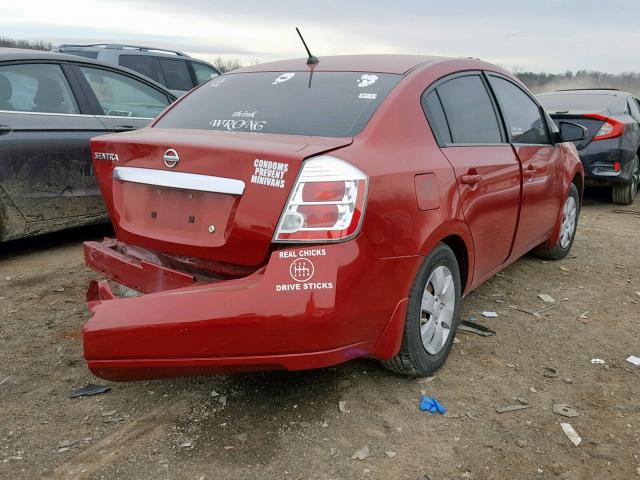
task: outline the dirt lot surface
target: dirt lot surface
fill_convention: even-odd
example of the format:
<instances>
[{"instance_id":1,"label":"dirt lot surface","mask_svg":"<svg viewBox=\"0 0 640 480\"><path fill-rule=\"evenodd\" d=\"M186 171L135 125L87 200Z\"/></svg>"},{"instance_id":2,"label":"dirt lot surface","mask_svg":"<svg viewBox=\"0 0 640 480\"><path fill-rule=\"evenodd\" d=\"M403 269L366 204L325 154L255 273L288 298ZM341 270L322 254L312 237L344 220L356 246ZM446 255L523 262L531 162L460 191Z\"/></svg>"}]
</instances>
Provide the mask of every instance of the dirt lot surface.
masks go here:
<instances>
[{"instance_id":1,"label":"dirt lot surface","mask_svg":"<svg viewBox=\"0 0 640 480\"><path fill-rule=\"evenodd\" d=\"M0 246L0 478L13 479L373 479L640 479L640 370L624 360L630 355L640 356L640 285L640 200L623 210L639 213L613 213L618 207L588 198L570 258L547 263L528 255L463 300L463 318L472 316L498 333L491 338L460 331L447 364L434 377L420 380L396 377L372 361L362 360L322 371L262 373L118 384L94 378L83 363L79 331L88 314L83 299L88 281L98 276L83 267L80 241L100 236L105 231L85 230ZM445 416L419 412L418 403L421 391L437 398L449 410ZM71 390L91 382L111 386L109 393L80 399L69 399ZM569 404L581 415L566 419L552 412L554 404ZM560 423L569 422L583 439L576 447L562 431ZM498 414L496 408L519 403L516 399L529 403L529 409ZM350 458L365 445L371 454L364 460ZM545 378L545 366L558 370L558 378ZM482 318L480 311L497 311L498 318ZM543 303L538 294L552 295L556 303ZM593 357L605 360L605 365L592 364ZM345 413L338 407L345 400Z\"/></svg>"}]
</instances>

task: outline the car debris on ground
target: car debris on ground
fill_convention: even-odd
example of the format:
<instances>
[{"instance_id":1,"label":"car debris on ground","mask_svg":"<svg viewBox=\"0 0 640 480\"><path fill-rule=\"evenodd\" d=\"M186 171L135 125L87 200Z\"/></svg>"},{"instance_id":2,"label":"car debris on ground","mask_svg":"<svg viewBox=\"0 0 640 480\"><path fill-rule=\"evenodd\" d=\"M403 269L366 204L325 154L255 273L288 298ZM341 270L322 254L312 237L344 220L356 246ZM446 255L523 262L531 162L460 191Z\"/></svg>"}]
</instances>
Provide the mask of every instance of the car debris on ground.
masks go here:
<instances>
[{"instance_id":1,"label":"car debris on ground","mask_svg":"<svg viewBox=\"0 0 640 480\"><path fill-rule=\"evenodd\" d=\"M570 418L577 417L581 414L567 404L554 404L553 408L553 412L559 415Z\"/></svg>"},{"instance_id":2,"label":"car debris on ground","mask_svg":"<svg viewBox=\"0 0 640 480\"><path fill-rule=\"evenodd\" d=\"M467 320L463 320L458 327L459 330L470 332L482 336L492 336L497 335L495 331L490 329L487 327L482 325L475 322L471 322Z\"/></svg>"},{"instance_id":3,"label":"car debris on ground","mask_svg":"<svg viewBox=\"0 0 640 480\"><path fill-rule=\"evenodd\" d=\"M505 413L510 412L527 409L531 407L529 406L531 405L518 403L519 404L514 404L496 408L496 412L499 413Z\"/></svg>"},{"instance_id":4,"label":"car debris on ground","mask_svg":"<svg viewBox=\"0 0 640 480\"><path fill-rule=\"evenodd\" d=\"M556 299L551 296L547 294L541 293L543 294L538 294L538 297L544 301L546 303L555 303L556 301Z\"/></svg>"},{"instance_id":5,"label":"car debris on ground","mask_svg":"<svg viewBox=\"0 0 640 480\"><path fill-rule=\"evenodd\" d=\"M569 439L575 446L579 446L582 440L581 438L574 429L569 423L562 423L560 424L562 429Z\"/></svg>"},{"instance_id":6,"label":"car debris on ground","mask_svg":"<svg viewBox=\"0 0 640 480\"><path fill-rule=\"evenodd\" d=\"M625 360L630 363L637 366L640 366L640 357L634 356L630 356Z\"/></svg>"},{"instance_id":7,"label":"car debris on ground","mask_svg":"<svg viewBox=\"0 0 640 480\"><path fill-rule=\"evenodd\" d=\"M371 454L370 447L368 446L363 446L354 453L351 457L352 460L364 460L368 458Z\"/></svg>"},{"instance_id":8,"label":"car debris on ground","mask_svg":"<svg viewBox=\"0 0 640 480\"><path fill-rule=\"evenodd\" d=\"M91 396L108 392L110 389L110 387L93 384L89 384L84 387L73 390L69 398L75 398L80 397Z\"/></svg>"}]
</instances>

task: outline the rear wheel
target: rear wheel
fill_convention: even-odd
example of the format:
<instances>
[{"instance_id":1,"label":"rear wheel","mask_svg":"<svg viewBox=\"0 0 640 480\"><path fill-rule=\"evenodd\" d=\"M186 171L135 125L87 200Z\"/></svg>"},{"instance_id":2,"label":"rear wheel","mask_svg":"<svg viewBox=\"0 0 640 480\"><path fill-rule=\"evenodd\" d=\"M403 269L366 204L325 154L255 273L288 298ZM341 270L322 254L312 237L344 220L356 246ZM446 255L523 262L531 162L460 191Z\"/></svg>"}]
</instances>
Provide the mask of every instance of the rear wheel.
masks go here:
<instances>
[{"instance_id":1,"label":"rear wheel","mask_svg":"<svg viewBox=\"0 0 640 480\"><path fill-rule=\"evenodd\" d=\"M617 204L626 205L632 204L637 194L640 183L640 161L637 155L633 161L631 180L630 184L613 184L612 195L613 203Z\"/></svg>"},{"instance_id":2,"label":"rear wheel","mask_svg":"<svg viewBox=\"0 0 640 480\"><path fill-rule=\"evenodd\" d=\"M417 274L410 292L402 343L400 351L395 357L383 362L384 366L397 373L409 376L424 376L432 373L443 365L450 351L457 329L459 308L461 293L461 282L458 263L452 250L446 244L439 244L423 262Z\"/></svg>"},{"instance_id":3,"label":"rear wheel","mask_svg":"<svg viewBox=\"0 0 640 480\"><path fill-rule=\"evenodd\" d=\"M571 184L568 194L563 207L563 218L560 231L560 235L555 245L551 247L547 247L543 245L536 247L532 252L537 256L545 259L558 260L564 258L569 252L573 243L577 226L580 208L579 194L575 184Z\"/></svg>"}]
</instances>

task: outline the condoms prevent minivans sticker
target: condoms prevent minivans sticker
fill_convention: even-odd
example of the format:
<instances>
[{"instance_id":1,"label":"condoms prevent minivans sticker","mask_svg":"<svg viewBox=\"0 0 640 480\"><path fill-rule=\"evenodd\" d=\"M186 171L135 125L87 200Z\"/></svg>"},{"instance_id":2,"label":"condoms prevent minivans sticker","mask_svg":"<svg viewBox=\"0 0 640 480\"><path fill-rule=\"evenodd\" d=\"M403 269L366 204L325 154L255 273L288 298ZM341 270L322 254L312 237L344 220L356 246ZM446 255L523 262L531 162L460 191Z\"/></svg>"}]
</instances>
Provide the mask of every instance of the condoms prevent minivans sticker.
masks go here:
<instances>
[{"instance_id":1,"label":"condoms prevent minivans sticker","mask_svg":"<svg viewBox=\"0 0 640 480\"><path fill-rule=\"evenodd\" d=\"M283 189L286 184L284 177L288 170L288 164L282 162L278 162L261 159L254 159L254 172L251 178L251 183L277 188Z\"/></svg>"}]
</instances>

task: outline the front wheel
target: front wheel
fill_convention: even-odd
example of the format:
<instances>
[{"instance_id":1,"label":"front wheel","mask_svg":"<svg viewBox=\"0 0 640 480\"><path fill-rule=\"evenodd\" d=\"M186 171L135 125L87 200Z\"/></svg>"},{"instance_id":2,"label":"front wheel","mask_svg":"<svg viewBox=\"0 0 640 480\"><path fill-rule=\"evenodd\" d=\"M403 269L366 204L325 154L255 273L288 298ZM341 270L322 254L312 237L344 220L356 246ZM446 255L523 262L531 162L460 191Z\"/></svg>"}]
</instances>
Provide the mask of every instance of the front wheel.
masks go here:
<instances>
[{"instance_id":1,"label":"front wheel","mask_svg":"<svg viewBox=\"0 0 640 480\"><path fill-rule=\"evenodd\" d=\"M461 283L459 265L453 252L446 244L439 244L423 262L416 276L410 292L402 342L399 353L389 360L382 362L385 367L399 374L417 377L431 374L443 365L450 351L458 326L458 318L461 293Z\"/></svg>"},{"instance_id":2,"label":"front wheel","mask_svg":"<svg viewBox=\"0 0 640 480\"><path fill-rule=\"evenodd\" d=\"M532 252L537 256L544 259L557 260L564 258L569 252L572 246L575 237L580 209L580 202L578 190L574 183L571 185L562 210L563 219L561 224L560 235L555 245L551 247L547 247L543 245L536 247Z\"/></svg>"},{"instance_id":3,"label":"front wheel","mask_svg":"<svg viewBox=\"0 0 640 480\"><path fill-rule=\"evenodd\" d=\"M612 191L612 199L614 204L628 205L632 204L637 194L640 183L640 161L637 155L633 160L631 182L628 184L613 184Z\"/></svg>"}]
</instances>

